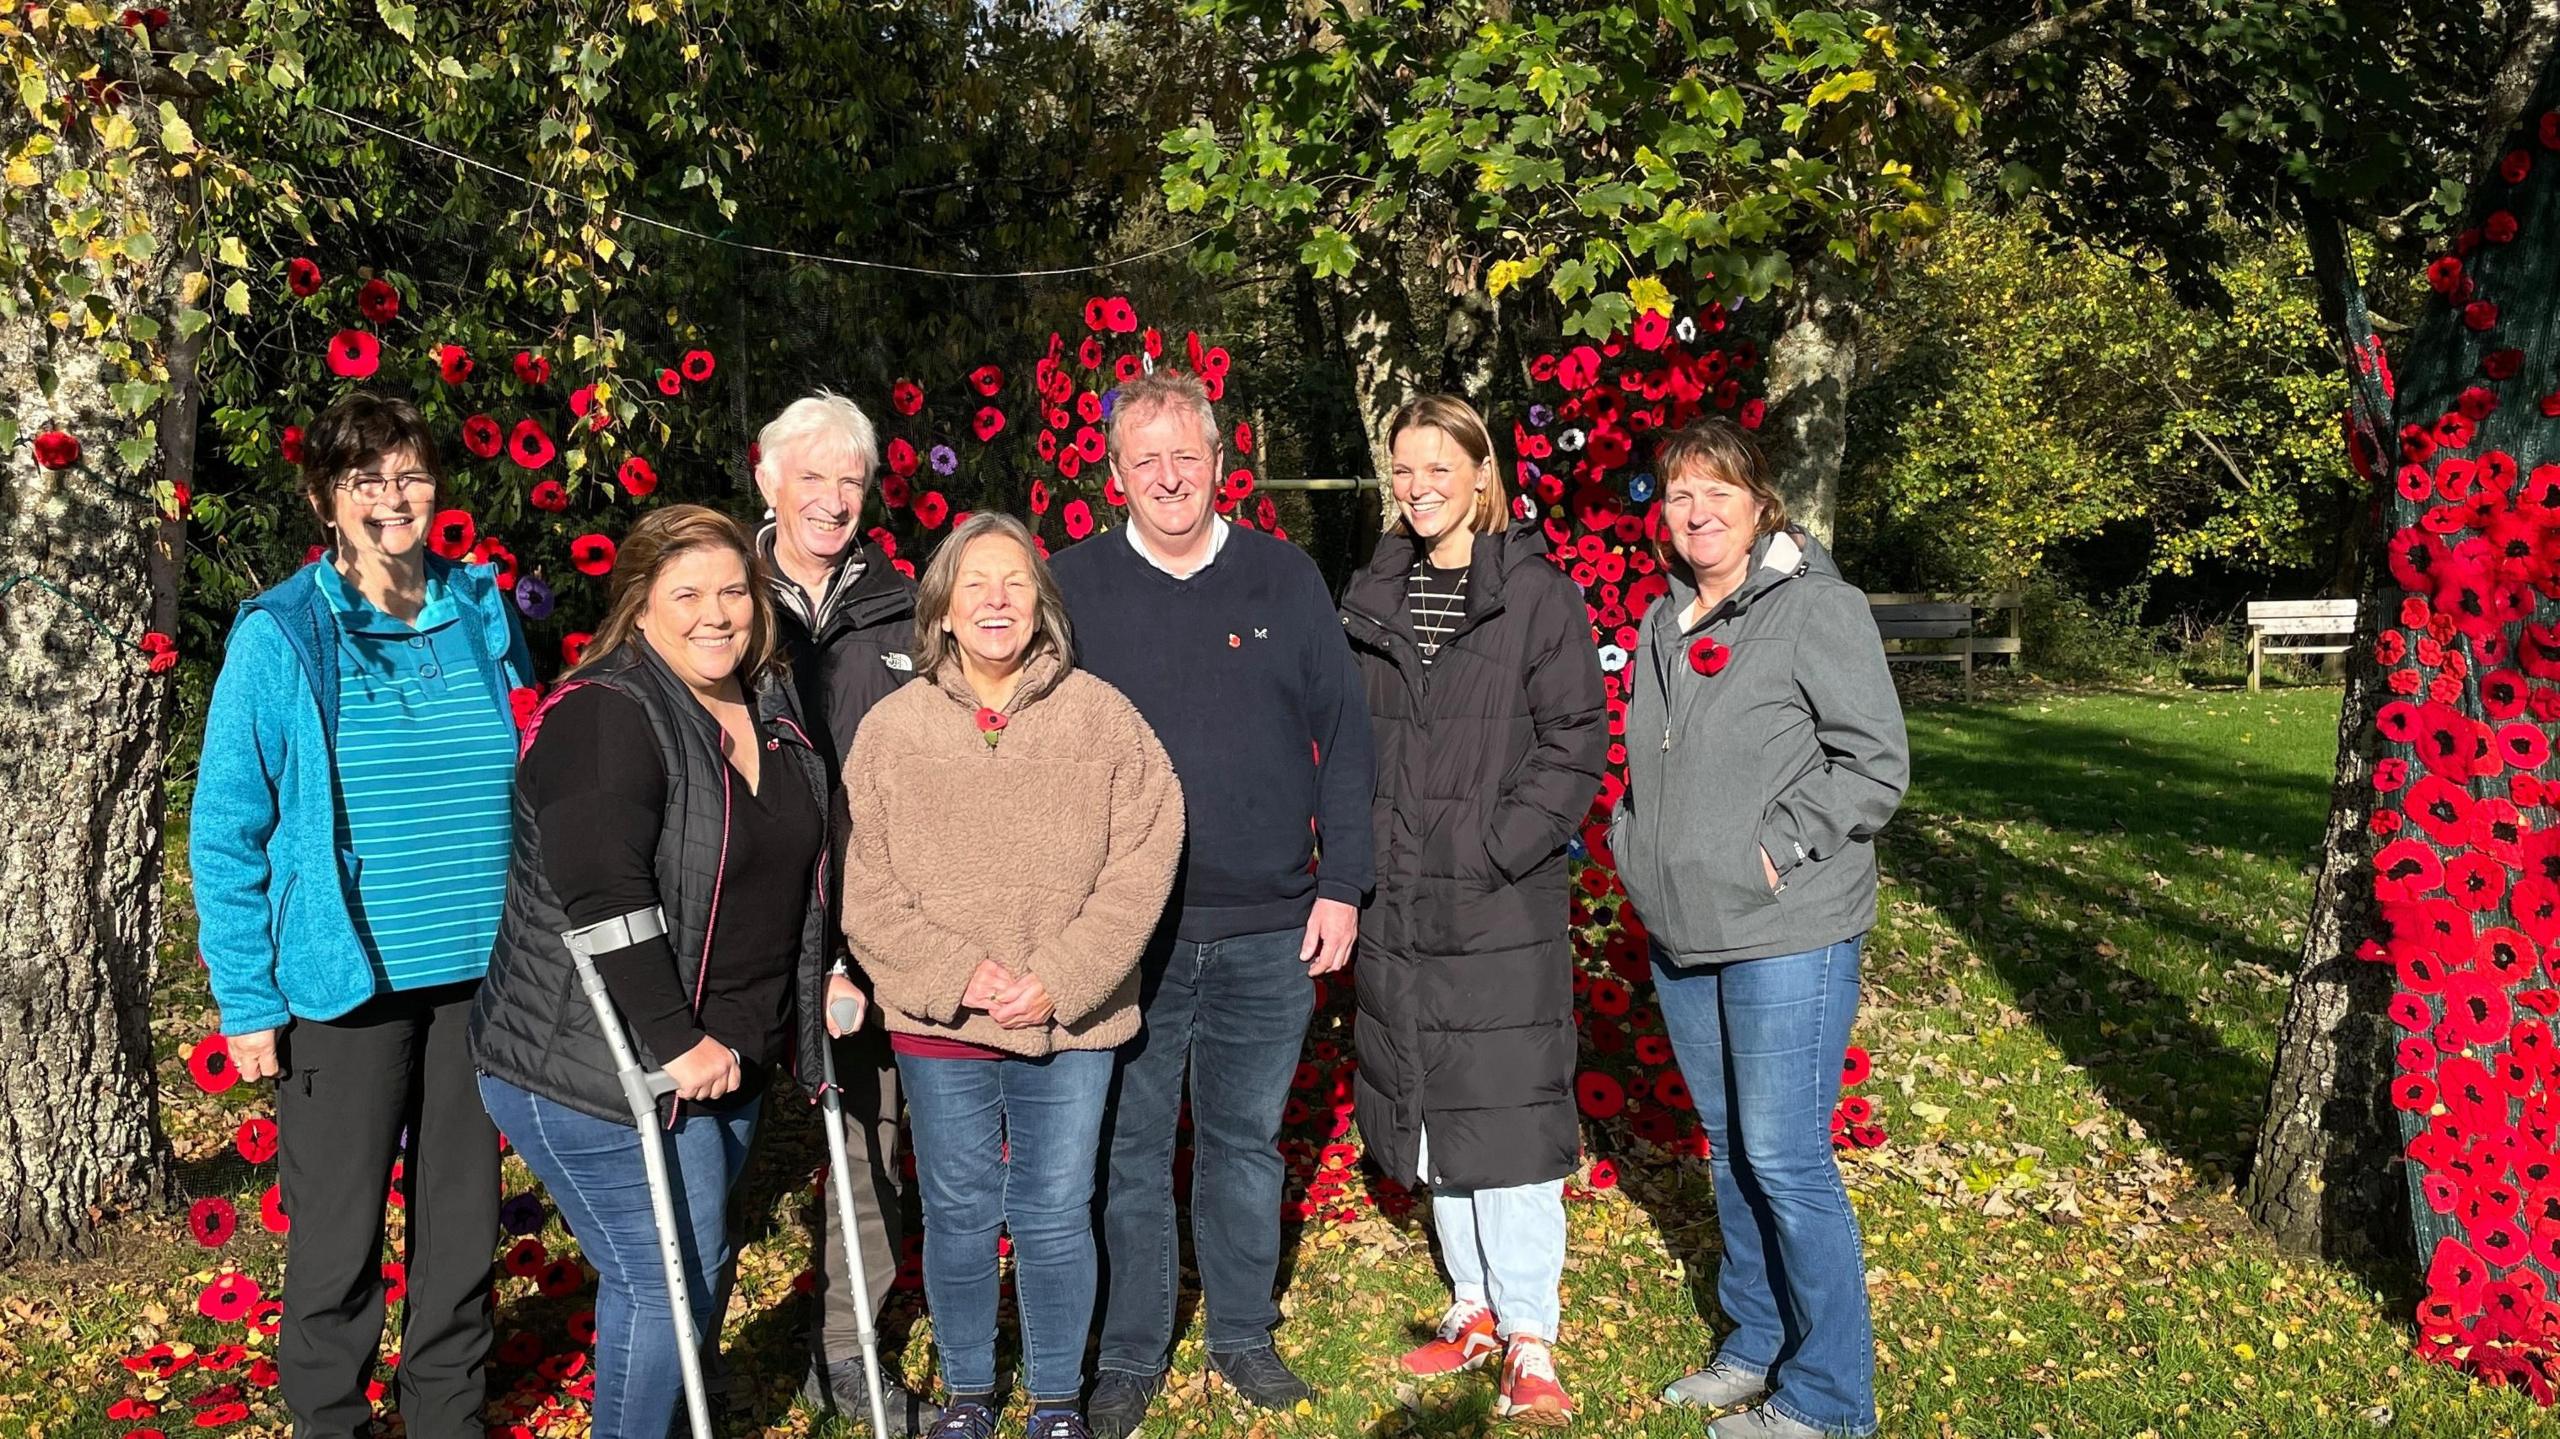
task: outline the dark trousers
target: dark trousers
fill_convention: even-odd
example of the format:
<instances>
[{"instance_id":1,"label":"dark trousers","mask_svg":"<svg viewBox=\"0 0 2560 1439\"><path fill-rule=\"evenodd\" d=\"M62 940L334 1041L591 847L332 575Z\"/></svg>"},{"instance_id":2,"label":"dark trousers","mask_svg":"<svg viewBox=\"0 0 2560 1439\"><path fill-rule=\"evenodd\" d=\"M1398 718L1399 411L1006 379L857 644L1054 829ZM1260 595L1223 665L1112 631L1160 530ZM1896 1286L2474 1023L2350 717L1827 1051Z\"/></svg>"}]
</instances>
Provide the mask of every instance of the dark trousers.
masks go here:
<instances>
[{"instance_id":1,"label":"dark trousers","mask_svg":"<svg viewBox=\"0 0 2560 1439\"><path fill-rule=\"evenodd\" d=\"M1266 1347L1279 1316L1275 1300L1285 1168L1275 1141L1313 1007L1313 984L1299 956L1303 927L1199 943L1177 942L1149 953L1142 970L1142 1033L1122 1049L1105 1127L1106 1172L1099 1198L1104 1274L1098 1369L1145 1378L1165 1371L1174 1335L1179 1269L1171 1175L1177 1124L1188 1069L1194 1136L1191 1199L1194 1248L1206 1311L1206 1348L1217 1354Z\"/></svg>"},{"instance_id":2,"label":"dark trousers","mask_svg":"<svg viewBox=\"0 0 2560 1439\"><path fill-rule=\"evenodd\" d=\"M467 1040L468 1018L478 981L380 994L336 1021L295 1020L285 1034L277 1110L282 1204L290 1218L278 1359L281 1393L295 1420L294 1439L353 1439L373 1432L366 1395L385 1321L385 1284L381 1270L389 1175L405 1129L409 1139L401 1186L406 1222L407 1271L396 1401L412 1439L482 1439L499 1192L498 1134L479 1102Z\"/></svg>"},{"instance_id":3,"label":"dark trousers","mask_svg":"<svg viewBox=\"0 0 2560 1439\"><path fill-rule=\"evenodd\" d=\"M864 1313L877 1317L895 1279L901 1224L897 1145L901 1102L898 1070L890 1053L886 1033L876 1023L833 1043L845 1123L848 1164L857 1176L853 1194L868 1293L854 1290L842 1238L835 1234L837 1211L832 1171L822 1197L814 1239L820 1252L820 1319L815 1333L824 1361L833 1364L860 1361L859 1327Z\"/></svg>"}]
</instances>

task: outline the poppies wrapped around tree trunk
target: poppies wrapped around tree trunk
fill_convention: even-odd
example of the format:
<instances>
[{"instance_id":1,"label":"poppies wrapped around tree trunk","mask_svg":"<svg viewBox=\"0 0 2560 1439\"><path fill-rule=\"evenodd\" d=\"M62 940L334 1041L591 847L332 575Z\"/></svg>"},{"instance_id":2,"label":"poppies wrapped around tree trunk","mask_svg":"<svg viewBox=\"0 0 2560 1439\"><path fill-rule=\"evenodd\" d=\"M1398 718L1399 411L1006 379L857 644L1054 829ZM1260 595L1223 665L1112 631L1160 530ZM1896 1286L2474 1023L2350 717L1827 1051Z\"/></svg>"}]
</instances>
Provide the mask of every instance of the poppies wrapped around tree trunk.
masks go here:
<instances>
[{"instance_id":1,"label":"poppies wrapped around tree trunk","mask_svg":"<svg viewBox=\"0 0 2560 1439\"><path fill-rule=\"evenodd\" d=\"M2435 297L2394 378L2354 304L2350 332L2364 416L2388 400L2395 428L2362 427L2358 461L2378 483L2382 519L2346 708L2329 858L2278 1060L2276 1091L2249 1196L2261 1218L2302 1219L2335 1249L2351 1227L2395 1226L2390 1200L2405 1192L2426 1289L2417 1313L2418 1351L2552 1401L2560 1385L2560 1040L2560 776L2551 765L2551 733L2560 722L2560 112L2560 80L2547 65L2527 122L2476 185L2477 217L2427 273Z\"/></svg>"}]
</instances>

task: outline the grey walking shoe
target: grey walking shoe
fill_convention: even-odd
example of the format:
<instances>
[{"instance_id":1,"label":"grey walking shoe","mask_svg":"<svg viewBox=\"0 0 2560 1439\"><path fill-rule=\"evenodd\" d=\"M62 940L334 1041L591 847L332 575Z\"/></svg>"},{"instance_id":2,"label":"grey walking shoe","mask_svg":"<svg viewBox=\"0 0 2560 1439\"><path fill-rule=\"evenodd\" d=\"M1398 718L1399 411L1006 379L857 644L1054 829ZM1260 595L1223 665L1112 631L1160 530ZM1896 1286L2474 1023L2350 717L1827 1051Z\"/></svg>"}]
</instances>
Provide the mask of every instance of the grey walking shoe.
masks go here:
<instances>
[{"instance_id":1,"label":"grey walking shoe","mask_svg":"<svg viewBox=\"0 0 2560 1439\"><path fill-rule=\"evenodd\" d=\"M1718 1419L1710 1425L1707 1432L1710 1439L1828 1439L1827 1432L1781 1414L1764 1405Z\"/></svg>"},{"instance_id":2,"label":"grey walking shoe","mask_svg":"<svg viewBox=\"0 0 2560 1439\"><path fill-rule=\"evenodd\" d=\"M1715 1410L1726 1409L1756 1401L1768 1392L1766 1376L1727 1363L1719 1359L1671 1384L1662 1392L1662 1402L1676 1406Z\"/></svg>"}]
</instances>

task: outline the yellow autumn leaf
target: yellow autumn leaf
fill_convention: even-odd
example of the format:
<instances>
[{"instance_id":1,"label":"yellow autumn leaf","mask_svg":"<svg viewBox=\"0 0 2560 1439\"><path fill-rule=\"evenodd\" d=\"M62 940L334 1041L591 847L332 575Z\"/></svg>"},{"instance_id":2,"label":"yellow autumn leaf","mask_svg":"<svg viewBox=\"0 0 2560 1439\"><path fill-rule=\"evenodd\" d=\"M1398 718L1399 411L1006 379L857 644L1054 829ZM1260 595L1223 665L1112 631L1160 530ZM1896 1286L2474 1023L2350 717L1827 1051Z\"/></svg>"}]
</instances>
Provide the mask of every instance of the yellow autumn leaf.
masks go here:
<instances>
[{"instance_id":1,"label":"yellow autumn leaf","mask_svg":"<svg viewBox=\"0 0 2560 1439\"><path fill-rule=\"evenodd\" d=\"M1487 291L1489 297L1498 299L1505 291L1534 275L1543 269L1547 256L1544 252L1533 256L1498 261L1490 267L1487 277Z\"/></svg>"},{"instance_id":2,"label":"yellow autumn leaf","mask_svg":"<svg viewBox=\"0 0 2560 1439\"><path fill-rule=\"evenodd\" d=\"M42 183L42 176L36 167L24 154L11 158L6 167L5 178L9 185L22 188L32 188Z\"/></svg>"},{"instance_id":3,"label":"yellow autumn leaf","mask_svg":"<svg viewBox=\"0 0 2560 1439\"><path fill-rule=\"evenodd\" d=\"M1627 297L1633 307L1639 312L1669 315L1676 307L1667 286L1657 276L1645 276L1630 281L1626 290Z\"/></svg>"},{"instance_id":4,"label":"yellow autumn leaf","mask_svg":"<svg viewBox=\"0 0 2560 1439\"><path fill-rule=\"evenodd\" d=\"M1816 85L1808 97L1808 104L1814 106L1837 102L1853 94L1874 91L1877 79L1872 71L1856 70L1829 78Z\"/></svg>"}]
</instances>

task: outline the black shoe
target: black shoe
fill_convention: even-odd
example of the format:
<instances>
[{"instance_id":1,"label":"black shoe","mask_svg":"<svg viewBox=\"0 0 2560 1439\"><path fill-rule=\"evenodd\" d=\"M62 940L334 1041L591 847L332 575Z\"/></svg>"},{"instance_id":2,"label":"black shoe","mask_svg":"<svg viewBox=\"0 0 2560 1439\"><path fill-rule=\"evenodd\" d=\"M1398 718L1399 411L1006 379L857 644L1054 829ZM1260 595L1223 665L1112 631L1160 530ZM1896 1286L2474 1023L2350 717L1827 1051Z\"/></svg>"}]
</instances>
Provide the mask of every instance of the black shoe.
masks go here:
<instances>
[{"instance_id":1,"label":"black shoe","mask_svg":"<svg viewBox=\"0 0 2560 1439\"><path fill-rule=\"evenodd\" d=\"M1093 1432L1082 1416L1073 1411L1052 1411L1045 1415L1035 1412L1026 1427L1026 1439L1093 1439Z\"/></svg>"},{"instance_id":2,"label":"black shoe","mask_svg":"<svg viewBox=\"0 0 2560 1439\"><path fill-rule=\"evenodd\" d=\"M1163 1386L1164 1376L1158 1375L1144 1378L1106 1371L1097 1376L1085 1408L1084 1420L1094 1439L1126 1439L1142 1424L1153 1401Z\"/></svg>"},{"instance_id":3,"label":"black shoe","mask_svg":"<svg viewBox=\"0 0 2560 1439\"><path fill-rule=\"evenodd\" d=\"M858 1359L827 1365L823 1372L813 1367L804 1383L803 1398L823 1412L832 1411L852 1421L860 1432L868 1432L870 1410L865 1364ZM944 1416L941 1408L905 1389L902 1385L884 1374L882 1387L884 1412L889 1425L888 1439L910 1439L924 1434Z\"/></svg>"},{"instance_id":4,"label":"black shoe","mask_svg":"<svg viewBox=\"0 0 2560 1439\"><path fill-rule=\"evenodd\" d=\"M957 1403L942 1414L930 1432L930 1439L993 1439L997 1432L997 1415L988 1407L980 1403Z\"/></svg>"},{"instance_id":5,"label":"black shoe","mask_svg":"<svg viewBox=\"0 0 2560 1439\"><path fill-rule=\"evenodd\" d=\"M1264 1409L1285 1410L1313 1397L1313 1390L1282 1361L1274 1346L1232 1353L1210 1353L1211 1370L1235 1389L1250 1404Z\"/></svg>"}]
</instances>

